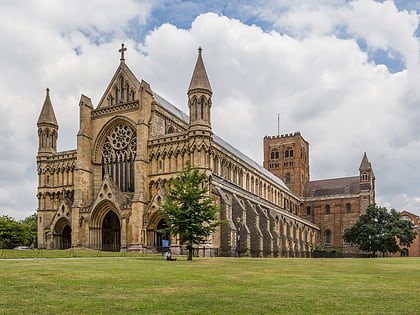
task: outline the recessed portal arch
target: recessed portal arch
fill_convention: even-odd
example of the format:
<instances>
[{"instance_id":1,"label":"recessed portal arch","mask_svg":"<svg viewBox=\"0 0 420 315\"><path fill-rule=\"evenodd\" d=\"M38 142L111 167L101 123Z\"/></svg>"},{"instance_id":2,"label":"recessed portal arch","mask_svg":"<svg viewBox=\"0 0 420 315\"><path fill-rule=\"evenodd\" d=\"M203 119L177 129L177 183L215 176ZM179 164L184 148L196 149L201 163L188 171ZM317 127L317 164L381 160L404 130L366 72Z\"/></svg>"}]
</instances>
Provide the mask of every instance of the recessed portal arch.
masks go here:
<instances>
[{"instance_id":1,"label":"recessed portal arch","mask_svg":"<svg viewBox=\"0 0 420 315\"><path fill-rule=\"evenodd\" d=\"M147 245L154 248L159 252L162 250L162 240L169 240L170 242L170 233L161 233L160 230L165 228L168 226L166 221L160 211L156 211L152 216L150 221L149 222L147 230Z\"/></svg>"},{"instance_id":2,"label":"recessed portal arch","mask_svg":"<svg viewBox=\"0 0 420 315\"><path fill-rule=\"evenodd\" d=\"M53 247L56 249L66 249L71 248L71 236L72 230L67 219L63 218L60 218L55 225L54 232L54 243Z\"/></svg>"},{"instance_id":3,"label":"recessed portal arch","mask_svg":"<svg viewBox=\"0 0 420 315\"><path fill-rule=\"evenodd\" d=\"M117 215L113 211L109 211L105 216L102 225L102 250L107 251L120 251L121 243L121 234L120 221Z\"/></svg>"},{"instance_id":4,"label":"recessed portal arch","mask_svg":"<svg viewBox=\"0 0 420 315\"><path fill-rule=\"evenodd\" d=\"M121 247L121 222L118 211L114 204L107 199L96 206L92 214L89 224L89 247L94 249L110 251L120 251Z\"/></svg>"}]
</instances>

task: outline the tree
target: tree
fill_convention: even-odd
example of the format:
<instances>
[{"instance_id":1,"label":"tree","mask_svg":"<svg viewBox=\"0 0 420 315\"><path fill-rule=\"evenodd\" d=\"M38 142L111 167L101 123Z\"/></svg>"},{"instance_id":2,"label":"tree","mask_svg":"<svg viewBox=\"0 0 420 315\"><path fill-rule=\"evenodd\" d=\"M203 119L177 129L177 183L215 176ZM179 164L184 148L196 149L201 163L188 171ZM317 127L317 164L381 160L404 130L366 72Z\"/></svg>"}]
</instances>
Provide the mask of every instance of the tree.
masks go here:
<instances>
[{"instance_id":1,"label":"tree","mask_svg":"<svg viewBox=\"0 0 420 315\"><path fill-rule=\"evenodd\" d=\"M214 204L214 199L208 194L209 188L206 174L192 168L188 161L186 169L173 179L171 187L166 189L162 206L162 211L168 227L161 230L161 232L168 232L174 236L178 236L181 244L187 244L188 254L188 260L192 260L193 249L193 245L198 245L202 243L215 231L216 227L225 222L223 221L218 221L216 214L219 210L218 206Z\"/></svg>"},{"instance_id":2,"label":"tree","mask_svg":"<svg viewBox=\"0 0 420 315\"><path fill-rule=\"evenodd\" d=\"M20 222L24 225L24 229L27 231L28 235L28 241L30 241L30 244L37 244L37 227L38 221L37 214L35 211L35 213L27 217L23 220Z\"/></svg>"},{"instance_id":3,"label":"tree","mask_svg":"<svg viewBox=\"0 0 420 315\"><path fill-rule=\"evenodd\" d=\"M394 209L388 211L386 207L380 207L375 204L370 204L366 210L366 213L361 215L356 223L344 233L343 238L346 242L350 242L358 245L360 250L369 251L374 257L378 251L384 254L388 252L394 253L401 250L397 243L397 239L398 237L401 246L410 246L416 235L416 234L413 230L413 223L410 221L401 219L399 213Z\"/></svg>"},{"instance_id":4,"label":"tree","mask_svg":"<svg viewBox=\"0 0 420 315\"><path fill-rule=\"evenodd\" d=\"M36 242L37 226L37 217L35 213L20 222L6 215L0 216L0 248L6 248L10 249L22 245L29 246Z\"/></svg>"}]
</instances>

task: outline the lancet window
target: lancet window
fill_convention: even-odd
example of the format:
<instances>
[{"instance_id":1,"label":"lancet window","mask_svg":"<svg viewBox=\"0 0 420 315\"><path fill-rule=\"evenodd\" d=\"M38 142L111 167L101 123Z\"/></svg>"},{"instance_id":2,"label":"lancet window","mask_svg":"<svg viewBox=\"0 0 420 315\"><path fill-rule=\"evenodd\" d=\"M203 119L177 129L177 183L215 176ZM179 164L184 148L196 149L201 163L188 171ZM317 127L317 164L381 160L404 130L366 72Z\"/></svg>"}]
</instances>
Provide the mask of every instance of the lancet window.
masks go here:
<instances>
[{"instance_id":1,"label":"lancet window","mask_svg":"<svg viewBox=\"0 0 420 315\"><path fill-rule=\"evenodd\" d=\"M107 137L102 147L102 177L107 173L117 185L122 192L134 192L134 162L136 154L136 133L128 125L121 124L114 128Z\"/></svg>"}]
</instances>

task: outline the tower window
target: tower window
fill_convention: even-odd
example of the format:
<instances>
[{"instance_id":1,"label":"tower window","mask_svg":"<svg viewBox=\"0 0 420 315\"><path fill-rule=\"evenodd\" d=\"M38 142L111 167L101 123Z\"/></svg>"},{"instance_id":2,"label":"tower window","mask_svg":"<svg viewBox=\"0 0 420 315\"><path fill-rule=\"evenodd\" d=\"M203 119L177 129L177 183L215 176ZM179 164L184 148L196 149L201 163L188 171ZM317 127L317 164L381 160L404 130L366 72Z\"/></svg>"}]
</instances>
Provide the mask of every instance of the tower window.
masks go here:
<instances>
[{"instance_id":1,"label":"tower window","mask_svg":"<svg viewBox=\"0 0 420 315\"><path fill-rule=\"evenodd\" d=\"M294 152L295 151L291 150L289 152L290 157L293 157L294 156Z\"/></svg>"},{"instance_id":2,"label":"tower window","mask_svg":"<svg viewBox=\"0 0 420 315\"><path fill-rule=\"evenodd\" d=\"M307 215L310 215L311 213L311 208L312 207L308 206L306 208Z\"/></svg>"},{"instance_id":3,"label":"tower window","mask_svg":"<svg viewBox=\"0 0 420 315\"><path fill-rule=\"evenodd\" d=\"M291 177L290 173L286 173L285 179L286 183L289 183L291 181Z\"/></svg>"},{"instance_id":4,"label":"tower window","mask_svg":"<svg viewBox=\"0 0 420 315\"><path fill-rule=\"evenodd\" d=\"M352 204L348 203L346 205L346 210L348 213L351 212L351 205Z\"/></svg>"},{"instance_id":5,"label":"tower window","mask_svg":"<svg viewBox=\"0 0 420 315\"><path fill-rule=\"evenodd\" d=\"M369 175L365 173L363 173L362 176L362 181L369 181Z\"/></svg>"},{"instance_id":6,"label":"tower window","mask_svg":"<svg viewBox=\"0 0 420 315\"><path fill-rule=\"evenodd\" d=\"M204 98L202 98L200 102L201 104L201 109L200 107L201 114L200 112L201 118L202 119L204 119Z\"/></svg>"},{"instance_id":7,"label":"tower window","mask_svg":"<svg viewBox=\"0 0 420 315\"><path fill-rule=\"evenodd\" d=\"M326 214L330 214L330 205L326 205L325 208L325 212Z\"/></svg>"},{"instance_id":8,"label":"tower window","mask_svg":"<svg viewBox=\"0 0 420 315\"><path fill-rule=\"evenodd\" d=\"M287 150L286 149L285 153L284 153L286 158L289 157L289 151Z\"/></svg>"},{"instance_id":9,"label":"tower window","mask_svg":"<svg viewBox=\"0 0 420 315\"><path fill-rule=\"evenodd\" d=\"M279 157L279 151L278 153L277 149L274 149L271 153L270 157L272 158L270 159L278 159Z\"/></svg>"}]
</instances>

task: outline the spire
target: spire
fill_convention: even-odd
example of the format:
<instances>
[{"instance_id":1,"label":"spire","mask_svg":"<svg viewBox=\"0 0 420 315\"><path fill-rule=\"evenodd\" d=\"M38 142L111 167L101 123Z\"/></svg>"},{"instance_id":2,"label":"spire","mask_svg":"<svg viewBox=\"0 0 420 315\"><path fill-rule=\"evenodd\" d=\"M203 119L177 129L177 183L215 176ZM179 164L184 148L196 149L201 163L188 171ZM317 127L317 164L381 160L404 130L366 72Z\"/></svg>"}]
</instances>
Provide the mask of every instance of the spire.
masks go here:
<instances>
[{"instance_id":1,"label":"spire","mask_svg":"<svg viewBox=\"0 0 420 315\"><path fill-rule=\"evenodd\" d=\"M49 88L47 88L46 91L46 95L44 103L40 114L38 120L37 125L39 126L43 124L47 124L52 125L58 128L57 120L56 119L52 104L50 99L49 92Z\"/></svg>"},{"instance_id":2,"label":"spire","mask_svg":"<svg viewBox=\"0 0 420 315\"><path fill-rule=\"evenodd\" d=\"M198 49L198 56L194 71L191 80L190 85L188 90L188 94L193 93L194 90L198 89L202 90L206 90L211 94L212 94L212 90L210 84L205 68L202 57L202 49L200 46Z\"/></svg>"},{"instance_id":3,"label":"spire","mask_svg":"<svg viewBox=\"0 0 420 315\"><path fill-rule=\"evenodd\" d=\"M365 151L364 154L364 155L361 162L359 169L359 171L371 171L372 169L371 164L368 159Z\"/></svg>"}]
</instances>

